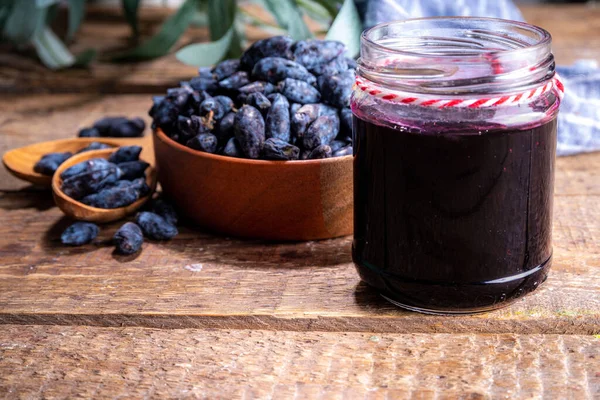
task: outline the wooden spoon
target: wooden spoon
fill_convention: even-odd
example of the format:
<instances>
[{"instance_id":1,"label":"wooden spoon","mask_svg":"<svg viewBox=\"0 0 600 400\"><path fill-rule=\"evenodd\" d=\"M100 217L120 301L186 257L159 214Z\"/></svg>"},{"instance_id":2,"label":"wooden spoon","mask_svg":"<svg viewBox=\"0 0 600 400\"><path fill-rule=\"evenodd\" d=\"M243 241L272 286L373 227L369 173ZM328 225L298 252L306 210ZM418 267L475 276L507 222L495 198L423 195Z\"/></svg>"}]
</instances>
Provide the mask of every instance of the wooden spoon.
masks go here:
<instances>
[{"instance_id":1,"label":"wooden spoon","mask_svg":"<svg viewBox=\"0 0 600 400\"><path fill-rule=\"evenodd\" d=\"M151 196L156 187L157 179L156 169L151 164L146 170L146 182L151 189L148 195L127 206L113 209L105 209L88 206L66 195L61 189L62 183L60 176L63 171L69 167L92 158L108 158L116 149L104 149L100 150L89 151L73 156L60 165L52 178L52 187L54 199L57 206L67 215L75 219L101 223L109 222L121 219L139 209ZM140 160L150 162L149 159L140 157Z\"/></svg>"},{"instance_id":2,"label":"wooden spoon","mask_svg":"<svg viewBox=\"0 0 600 400\"><path fill-rule=\"evenodd\" d=\"M32 183L38 185L50 187L52 183L52 176L43 175L34 171L34 166L40 159L43 155L54 152L70 152L74 153L86 147L92 142L98 142L107 144L115 147L120 146L138 145L143 147L142 158L154 166L154 155L151 134L144 137L138 138L76 138L42 142L11 150L5 153L2 159L4 165L12 174L18 178Z\"/></svg>"}]
</instances>

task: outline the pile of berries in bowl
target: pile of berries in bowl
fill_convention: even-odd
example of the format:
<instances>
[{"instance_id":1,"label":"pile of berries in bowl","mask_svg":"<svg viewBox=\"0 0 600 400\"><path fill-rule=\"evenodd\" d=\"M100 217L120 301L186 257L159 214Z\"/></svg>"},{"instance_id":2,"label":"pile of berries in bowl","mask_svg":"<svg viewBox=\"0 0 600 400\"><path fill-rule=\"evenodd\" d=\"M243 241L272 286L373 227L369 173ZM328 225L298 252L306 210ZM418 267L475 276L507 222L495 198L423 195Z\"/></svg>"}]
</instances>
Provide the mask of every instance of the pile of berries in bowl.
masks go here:
<instances>
[{"instance_id":1,"label":"pile of berries in bowl","mask_svg":"<svg viewBox=\"0 0 600 400\"><path fill-rule=\"evenodd\" d=\"M155 97L149 114L153 119L154 145L158 177L165 194L190 221L210 230L237 236L274 240L306 240L330 238L352 233L353 196L352 191L352 116L349 106L354 79L355 61L347 57L345 47L341 42L320 40L294 41L288 37L279 36L257 41L244 52L239 60L226 60L211 68L199 68L199 75L167 91L166 95Z\"/></svg>"},{"instance_id":2,"label":"pile of berries in bowl","mask_svg":"<svg viewBox=\"0 0 600 400\"><path fill-rule=\"evenodd\" d=\"M171 139L190 148L203 152L241 158L272 160L307 160L352 155L350 96L354 79L355 62L345 56L346 47L338 41L312 40L295 42L285 35L257 41L240 58L223 61L212 68L199 68L199 76L181 83L180 87L169 89L165 96L156 96L150 113L155 128L159 128Z\"/></svg>"}]
</instances>

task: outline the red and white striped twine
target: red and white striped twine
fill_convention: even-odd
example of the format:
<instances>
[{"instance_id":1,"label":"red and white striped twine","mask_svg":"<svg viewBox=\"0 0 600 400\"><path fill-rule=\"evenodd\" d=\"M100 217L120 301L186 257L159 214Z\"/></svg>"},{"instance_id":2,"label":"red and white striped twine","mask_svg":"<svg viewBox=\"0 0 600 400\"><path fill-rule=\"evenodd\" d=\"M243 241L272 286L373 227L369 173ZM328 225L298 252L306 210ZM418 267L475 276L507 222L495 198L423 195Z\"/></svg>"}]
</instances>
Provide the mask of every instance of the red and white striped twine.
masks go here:
<instances>
[{"instance_id":1,"label":"red and white striped twine","mask_svg":"<svg viewBox=\"0 0 600 400\"><path fill-rule=\"evenodd\" d=\"M564 86L559 76L555 73L554 78L543 85L527 91L512 95L507 96L473 99L443 99L414 97L413 95L383 90L375 87L373 83L358 76L356 78L356 87L370 95L374 96L383 100L410 105L427 106L441 108L458 107L475 108L511 106L523 103L530 103L536 98L549 91L554 89L561 100L564 95Z\"/></svg>"}]
</instances>

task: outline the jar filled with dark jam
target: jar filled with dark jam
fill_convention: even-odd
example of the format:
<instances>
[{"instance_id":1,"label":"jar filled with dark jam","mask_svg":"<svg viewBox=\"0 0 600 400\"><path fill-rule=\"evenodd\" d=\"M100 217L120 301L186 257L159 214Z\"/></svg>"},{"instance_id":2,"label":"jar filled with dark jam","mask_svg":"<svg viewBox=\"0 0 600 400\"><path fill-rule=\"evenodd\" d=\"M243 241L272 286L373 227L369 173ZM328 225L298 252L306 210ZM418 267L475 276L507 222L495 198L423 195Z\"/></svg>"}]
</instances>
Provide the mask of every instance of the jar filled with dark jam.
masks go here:
<instances>
[{"instance_id":1,"label":"jar filled with dark jam","mask_svg":"<svg viewBox=\"0 0 600 400\"><path fill-rule=\"evenodd\" d=\"M445 314L478 312L499 308L537 288L546 279L552 258L551 233L556 140L556 118L563 88L555 73L550 34L541 28L518 22L483 18L450 17L408 20L379 25L363 33L352 104L354 131L354 225L353 260L362 279L395 304L416 311Z\"/></svg>"}]
</instances>

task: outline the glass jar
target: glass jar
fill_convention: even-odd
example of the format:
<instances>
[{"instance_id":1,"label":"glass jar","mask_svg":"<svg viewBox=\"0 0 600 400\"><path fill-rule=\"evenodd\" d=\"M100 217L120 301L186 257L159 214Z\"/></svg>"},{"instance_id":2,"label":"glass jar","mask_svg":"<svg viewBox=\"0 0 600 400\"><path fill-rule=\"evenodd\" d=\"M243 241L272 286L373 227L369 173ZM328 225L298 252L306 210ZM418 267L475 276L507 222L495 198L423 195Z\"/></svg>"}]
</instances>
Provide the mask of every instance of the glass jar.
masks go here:
<instances>
[{"instance_id":1,"label":"glass jar","mask_svg":"<svg viewBox=\"0 0 600 400\"><path fill-rule=\"evenodd\" d=\"M546 280L552 257L551 236L557 113L563 88L555 75L550 33L540 28L520 22L483 18L449 17L417 19L381 24L363 33L355 87L352 97L354 148L354 225L353 260L362 279L395 304L412 310L431 313L471 313L499 308L535 289Z\"/></svg>"}]
</instances>

